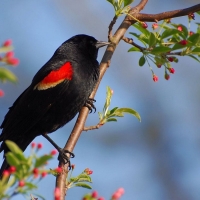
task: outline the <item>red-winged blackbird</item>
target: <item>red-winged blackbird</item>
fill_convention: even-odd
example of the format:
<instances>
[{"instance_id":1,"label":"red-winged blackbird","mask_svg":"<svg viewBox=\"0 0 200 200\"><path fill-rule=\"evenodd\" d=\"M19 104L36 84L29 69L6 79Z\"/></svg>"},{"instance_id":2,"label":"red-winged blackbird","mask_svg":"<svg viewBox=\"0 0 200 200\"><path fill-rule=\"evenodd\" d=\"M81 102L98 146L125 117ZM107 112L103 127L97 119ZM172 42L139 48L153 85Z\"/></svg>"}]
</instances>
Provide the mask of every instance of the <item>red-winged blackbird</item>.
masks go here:
<instances>
[{"instance_id":1,"label":"red-winged blackbird","mask_svg":"<svg viewBox=\"0 0 200 200\"><path fill-rule=\"evenodd\" d=\"M90 36L84 35L76 35L63 43L55 52L51 58L35 75L30 85L17 99L6 115L1 127L3 129L0 138L1 145L0 148L0 152L4 151L4 155L8 150L4 140L10 140L14 142L24 151L36 136L42 135L49 140L51 140L46 134L56 131L59 128L63 126L72 119L73 119L84 105L89 106L90 110L93 108L92 101L89 97L97 82L99 75L99 64L97 60L98 49L103 46L110 44L106 42L101 42ZM5 160L0 171L0 177L3 171L3 170L9 167ZM54 145L53 141L49 141Z\"/></svg>"}]
</instances>

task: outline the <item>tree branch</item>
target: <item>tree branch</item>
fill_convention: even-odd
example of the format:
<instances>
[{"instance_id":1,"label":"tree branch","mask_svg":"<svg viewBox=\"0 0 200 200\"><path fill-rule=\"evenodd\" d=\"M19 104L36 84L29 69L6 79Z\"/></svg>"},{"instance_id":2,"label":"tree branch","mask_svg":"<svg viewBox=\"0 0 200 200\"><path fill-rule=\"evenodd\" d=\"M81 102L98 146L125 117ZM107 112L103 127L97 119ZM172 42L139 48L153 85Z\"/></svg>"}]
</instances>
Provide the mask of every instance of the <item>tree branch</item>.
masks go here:
<instances>
[{"instance_id":1,"label":"tree branch","mask_svg":"<svg viewBox=\"0 0 200 200\"><path fill-rule=\"evenodd\" d=\"M135 14L135 13L134 9L129 11L129 14L133 16L140 21L151 22L155 22L166 19L179 17L183 16L196 12L200 10L200 4L197 4L197 5L184 9L182 9L171 11L161 13L157 14L147 14L141 13ZM128 19L133 23L135 23L135 20L129 16L128 15Z\"/></svg>"}]
</instances>

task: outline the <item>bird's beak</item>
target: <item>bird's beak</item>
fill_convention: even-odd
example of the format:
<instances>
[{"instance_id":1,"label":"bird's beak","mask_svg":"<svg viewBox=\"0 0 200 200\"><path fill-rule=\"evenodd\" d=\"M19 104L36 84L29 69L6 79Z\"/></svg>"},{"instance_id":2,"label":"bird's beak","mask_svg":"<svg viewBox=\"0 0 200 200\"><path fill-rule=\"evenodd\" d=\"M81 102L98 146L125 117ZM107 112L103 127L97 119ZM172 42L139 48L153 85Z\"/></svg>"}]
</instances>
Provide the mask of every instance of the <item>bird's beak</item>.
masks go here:
<instances>
[{"instance_id":1,"label":"bird's beak","mask_svg":"<svg viewBox=\"0 0 200 200\"><path fill-rule=\"evenodd\" d=\"M98 41L97 41L96 45L95 45L97 49L98 49L102 47L110 44L110 42Z\"/></svg>"}]
</instances>

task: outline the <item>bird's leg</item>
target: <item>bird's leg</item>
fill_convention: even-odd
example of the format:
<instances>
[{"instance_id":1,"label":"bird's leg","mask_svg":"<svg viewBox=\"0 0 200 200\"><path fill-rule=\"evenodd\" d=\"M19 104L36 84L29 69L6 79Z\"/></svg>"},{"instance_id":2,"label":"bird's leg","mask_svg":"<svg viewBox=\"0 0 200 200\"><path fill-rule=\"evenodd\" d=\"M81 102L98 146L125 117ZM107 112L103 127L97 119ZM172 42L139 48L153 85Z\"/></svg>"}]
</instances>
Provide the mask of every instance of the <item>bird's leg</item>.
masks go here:
<instances>
[{"instance_id":1,"label":"bird's leg","mask_svg":"<svg viewBox=\"0 0 200 200\"><path fill-rule=\"evenodd\" d=\"M60 148L47 134L43 134L43 138L44 137L58 150L59 154L58 160L59 159L61 158L65 164L68 163L69 163L69 169L71 169L70 159L71 158L74 158L75 156L73 153L67 150ZM68 156L66 155L67 153L70 154L70 158Z\"/></svg>"},{"instance_id":2,"label":"bird's leg","mask_svg":"<svg viewBox=\"0 0 200 200\"><path fill-rule=\"evenodd\" d=\"M84 106L88 108L90 112L91 113L94 108L94 114L96 111L96 107L94 106L94 102L96 102L96 100L91 98L88 98L88 99L85 104Z\"/></svg>"}]
</instances>

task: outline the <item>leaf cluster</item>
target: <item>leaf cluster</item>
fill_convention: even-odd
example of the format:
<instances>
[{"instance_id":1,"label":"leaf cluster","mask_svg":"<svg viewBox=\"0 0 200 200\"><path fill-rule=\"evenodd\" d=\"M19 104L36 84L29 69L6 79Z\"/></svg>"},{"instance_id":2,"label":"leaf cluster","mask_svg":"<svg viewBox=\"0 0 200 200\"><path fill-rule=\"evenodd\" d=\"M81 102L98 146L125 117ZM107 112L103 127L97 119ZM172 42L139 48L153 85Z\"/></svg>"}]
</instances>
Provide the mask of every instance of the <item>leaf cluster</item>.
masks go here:
<instances>
[{"instance_id":1,"label":"leaf cluster","mask_svg":"<svg viewBox=\"0 0 200 200\"><path fill-rule=\"evenodd\" d=\"M117 17L125 13L129 13L128 12L130 8L129 5L135 0L106 0L113 5L115 12L115 16L117 16Z\"/></svg>"},{"instance_id":2,"label":"leaf cluster","mask_svg":"<svg viewBox=\"0 0 200 200\"><path fill-rule=\"evenodd\" d=\"M137 38L145 46L140 48L138 46L134 46L129 49L128 52L142 52L142 55L139 60L139 66L143 66L146 62L146 61L151 60L154 64L159 65L163 65L167 68L171 68L169 57L173 58L171 62L178 62L177 56L188 56L194 59L199 62L200 52L200 24L196 23L197 27L196 33L190 32L186 26L182 24L168 23L165 19L159 26L158 31L150 31L142 27L141 23L137 23L132 26L138 30L139 34L135 32L130 32L130 34ZM184 44L180 43L184 40ZM181 28L181 30L178 29Z\"/></svg>"},{"instance_id":3,"label":"leaf cluster","mask_svg":"<svg viewBox=\"0 0 200 200\"><path fill-rule=\"evenodd\" d=\"M123 117L125 113L130 114L134 116L140 121L142 121L141 120L140 116L138 112L130 108L122 108L114 107L113 109L109 110L110 105L113 92L110 87L107 86L106 99L103 110L102 114L101 112L97 113L99 114L99 118L100 120L98 124L100 125L104 125L107 122L112 122L110 121L115 122L118 120L115 118L119 117Z\"/></svg>"},{"instance_id":4,"label":"leaf cluster","mask_svg":"<svg viewBox=\"0 0 200 200\"><path fill-rule=\"evenodd\" d=\"M33 169L37 168L40 172L44 172L44 171L48 172L49 171L45 169L45 166L47 162L48 161L54 157L51 155L43 155L39 157L37 156L36 155L37 149L35 152L31 152L31 156L25 157L25 156L22 151L14 142L6 140L8 141L5 142L8 147L10 151L5 155L7 161L9 165L16 168L16 171L13 173L11 178L9 182L7 184L7 178L9 177L4 177L4 175L2 180L0 180L0 199L11 197L17 194L29 195L30 191L37 189L37 185L34 182L35 177L34 176ZM19 187L17 182L21 181L22 179L25 183L24 187Z\"/></svg>"}]
</instances>

